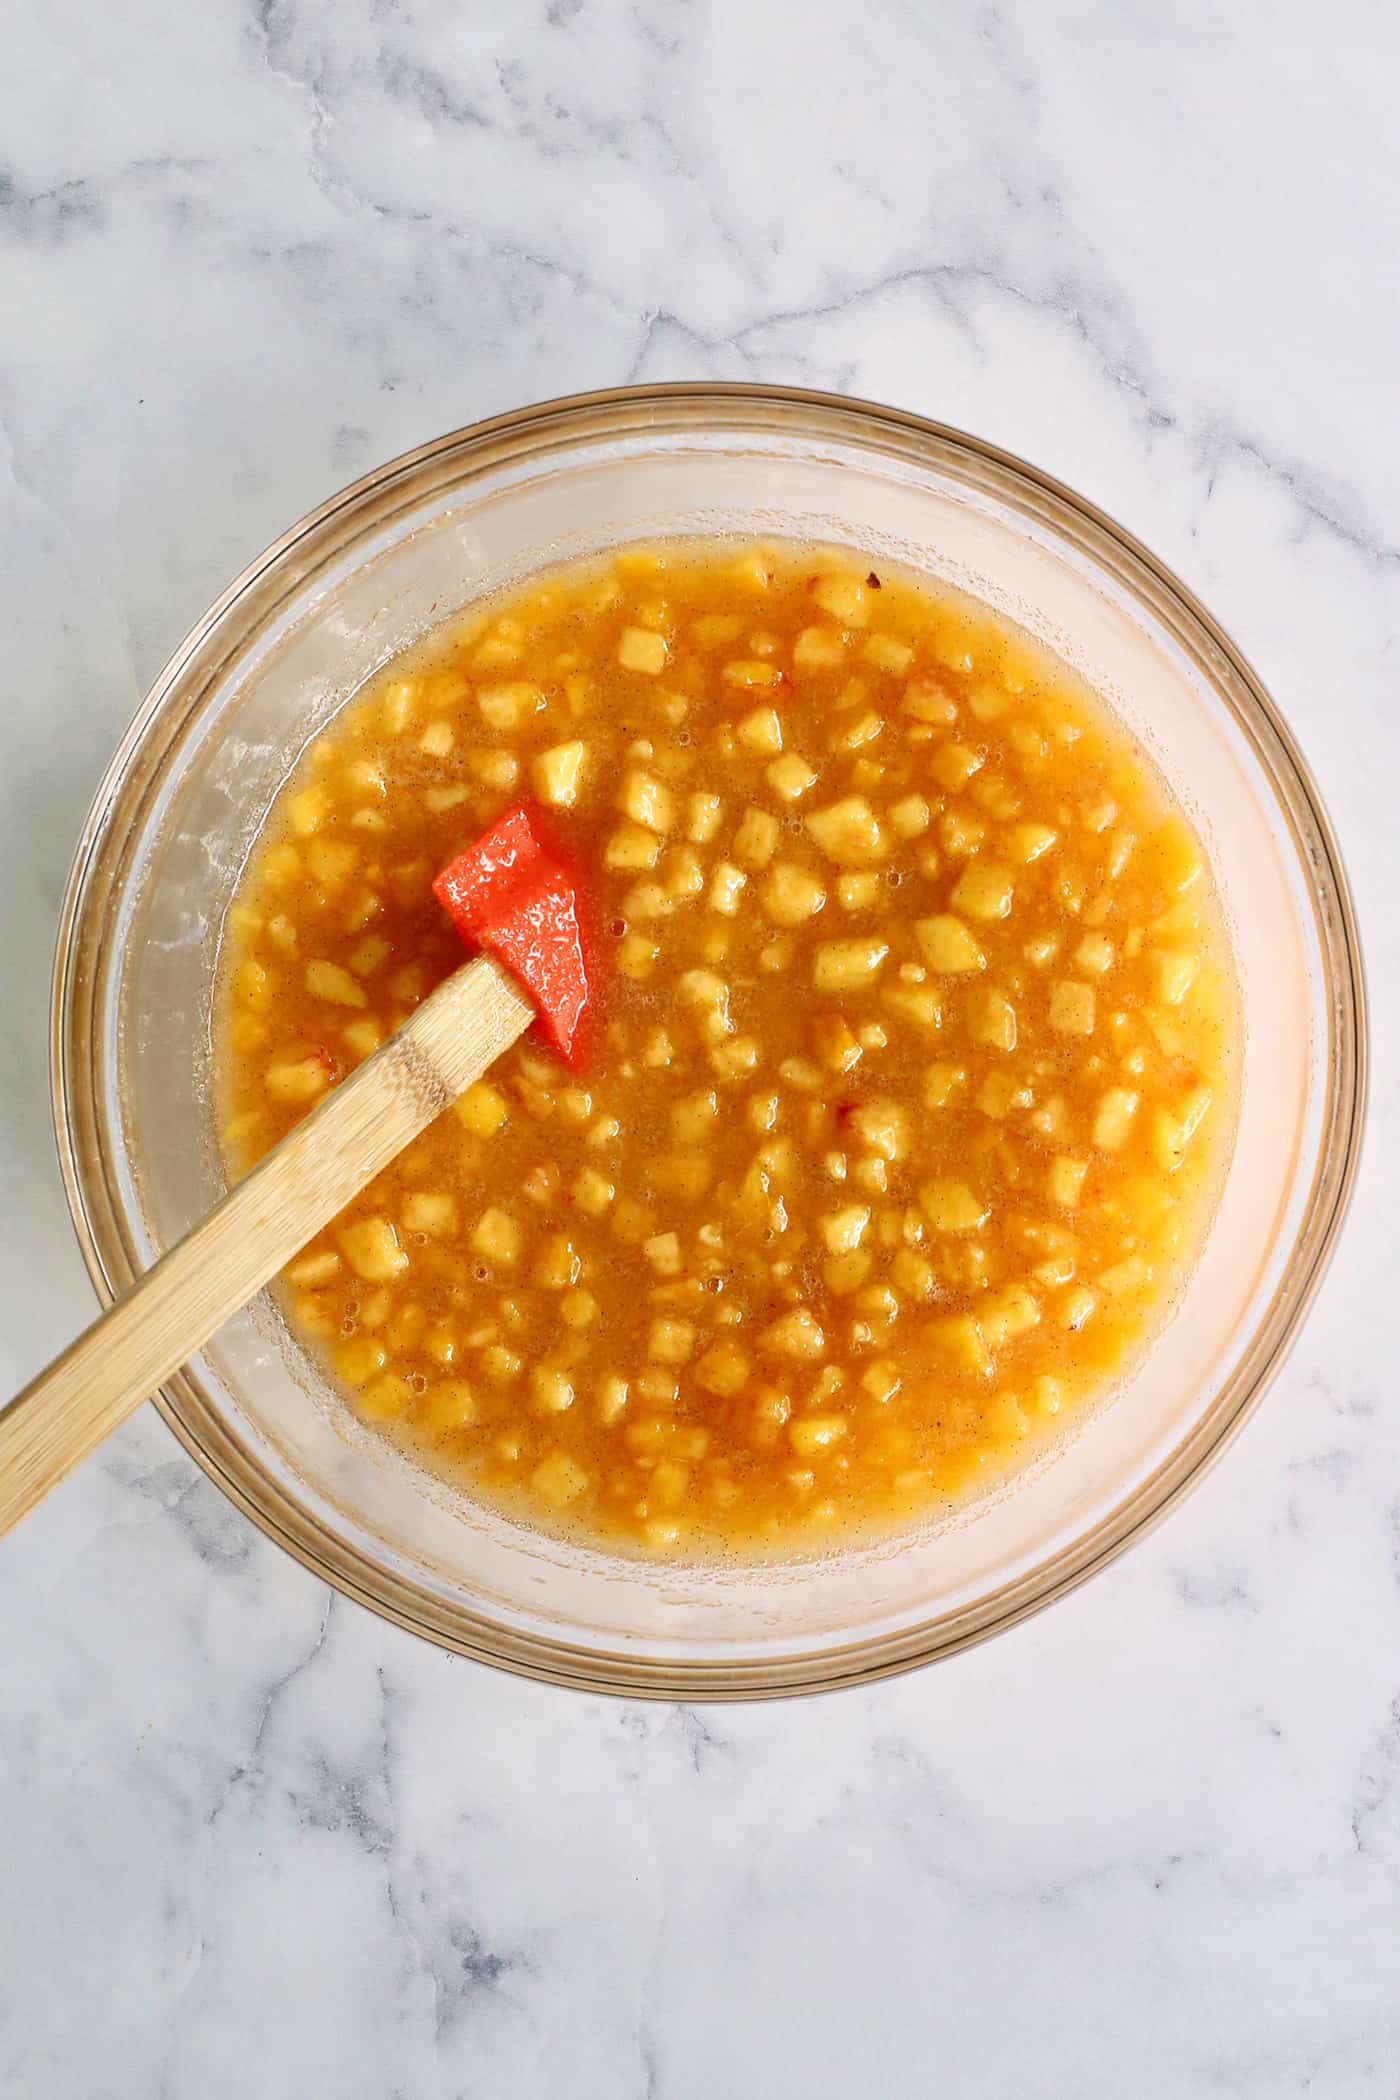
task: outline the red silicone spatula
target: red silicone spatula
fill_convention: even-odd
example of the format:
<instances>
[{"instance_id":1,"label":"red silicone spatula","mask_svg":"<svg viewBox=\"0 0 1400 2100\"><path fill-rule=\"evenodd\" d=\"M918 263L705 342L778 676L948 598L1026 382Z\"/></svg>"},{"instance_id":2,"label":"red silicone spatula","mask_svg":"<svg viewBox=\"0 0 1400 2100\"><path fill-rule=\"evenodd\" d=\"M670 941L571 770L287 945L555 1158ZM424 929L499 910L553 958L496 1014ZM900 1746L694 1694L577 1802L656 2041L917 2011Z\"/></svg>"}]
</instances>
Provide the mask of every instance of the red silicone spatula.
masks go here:
<instances>
[{"instance_id":1,"label":"red silicone spatula","mask_svg":"<svg viewBox=\"0 0 1400 2100\"><path fill-rule=\"evenodd\" d=\"M534 1019L563 1059L576 1062L590 993L573 886L564 867L544 846L530 809L515 809L441 872L435 892L477 954L434 991L374 1054L330 1093L218 1206L0 1413L0 1533L15 1523L157 1388L443 1110L517 1040Z\"/></svg>"}]
</instances>

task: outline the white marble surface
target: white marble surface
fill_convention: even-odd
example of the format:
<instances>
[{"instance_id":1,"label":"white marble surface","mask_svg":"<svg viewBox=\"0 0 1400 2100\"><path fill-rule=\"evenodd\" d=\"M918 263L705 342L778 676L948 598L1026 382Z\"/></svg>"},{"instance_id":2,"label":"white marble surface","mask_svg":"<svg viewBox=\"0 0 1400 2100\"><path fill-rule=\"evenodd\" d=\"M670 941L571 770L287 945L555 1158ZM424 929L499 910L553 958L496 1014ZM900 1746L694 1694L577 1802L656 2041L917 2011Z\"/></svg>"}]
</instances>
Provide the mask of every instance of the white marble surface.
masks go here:
<instances>
[{"instance_id":1,"label":"white marble surface","mask_svg":"<svg viewBox=\"0 0 1400 2100\"><path fill-rule=\"evenodd\" d=\"M885 397L983 432L1067 478L1129 523L1202 591L1268 679L1315 763L1347 847L1368 943L1378 1061L1367 1165L1341 1256L1287 1373L1244 1438L1187 1507L1111 1573L1015 1634L934 1672L816 1704L703 1712L631 1706L537 1689L444 1657L331 1596L229 1511L154 1419L141 1419L0 1549L0 2098L502 2100L941 2093L1015 2100L1392 2100L1400 2088L1400 1450L1394 1306L1400 585L1395 17L1376 0L1260 4L786 0L247 1L10 4L0 88L0 1145L0 1392L30 1373L89 1312L47 1135L45 1001L51 932L73 836L114 739L167 650L233 572L284 524L356 472L430 434L525 399L638 377L736 376L813 382Z\"/></svg>"}]
</instances>

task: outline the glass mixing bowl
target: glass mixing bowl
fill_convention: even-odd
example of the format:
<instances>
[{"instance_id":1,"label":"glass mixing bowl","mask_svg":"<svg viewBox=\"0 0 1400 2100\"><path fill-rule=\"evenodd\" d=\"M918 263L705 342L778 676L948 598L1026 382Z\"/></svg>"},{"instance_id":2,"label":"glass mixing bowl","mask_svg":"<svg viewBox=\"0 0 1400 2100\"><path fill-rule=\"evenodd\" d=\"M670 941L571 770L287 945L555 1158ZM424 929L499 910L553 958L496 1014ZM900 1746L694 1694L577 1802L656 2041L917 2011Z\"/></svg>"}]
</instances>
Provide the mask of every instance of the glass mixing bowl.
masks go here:
<instances>
[{"instance_id":1,"label":"glass mixing bowl","mask_svg":"<svg viewBox=\"0 0 1400 2100\"><path fill-rule=\"evenodd\" d=\"M532 407L445 437L382 468L330 500L258 558L190 633L152 688L105 777L80 841L61 917L53 1007L53 1092L62 1169L81 1247L99 1293L108 1300L206 1212L222 1189L209 1112L210 1002L223 914L250 843L296 755L365 677L449 609L541 565L638 537L737 532L841 540L961 586L1034 631L1108 696L1175 786L1207 839L1236 942L1246 1033L1238 1140L1213 1226L1173 1315L1123 1389L1001 1492L894 1543L782 1567L644 1565L534 1535L430 1485L323 1389L266 1299L236 1318L157 1400L174 1432L226 1493L277 1541L348 1595L446 1647L525 1673L591 1689L692 1699L789 1693L859 1681L944 1655L1026 1615L1106 1563L1186 1490L1258 1401L1305 1312L1338 1229L1356 1164L1364 1096L1364 1005L1356 928L1335 841L1306 768L1258 680L1192 594L1112 521L1041 473L977 440L896 410L802 391L685 385L621 390Z\"/></svg>"}]
</instances>

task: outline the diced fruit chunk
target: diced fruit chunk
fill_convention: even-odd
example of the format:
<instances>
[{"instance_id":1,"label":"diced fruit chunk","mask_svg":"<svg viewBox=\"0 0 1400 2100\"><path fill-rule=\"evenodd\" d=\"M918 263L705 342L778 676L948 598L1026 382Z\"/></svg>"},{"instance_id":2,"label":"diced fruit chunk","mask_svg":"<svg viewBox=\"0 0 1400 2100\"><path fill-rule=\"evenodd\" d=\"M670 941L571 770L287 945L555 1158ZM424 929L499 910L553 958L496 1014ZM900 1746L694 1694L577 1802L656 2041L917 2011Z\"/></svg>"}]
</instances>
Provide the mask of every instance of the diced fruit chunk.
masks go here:
<instances>
[{"instance_id":1,"label":"diced fruit chunk","mask_svg":"<svg viewBox=\"0 0 1400 2100\"><path fill-rule=\"evenodd\" d=\"M330 804L326 788L318 785L304 790L292 796L287 805L287 817L291 831L298 837L308 837L315 833L324 819Z\"/></svg>"},{"instance_id":2,"label":"diced fruit chunk","mask_svg":"<svg viewBox=\"0 0 1400 2100\"><path fill-rule=\"evenodd\" d=\"M1192 1139L1209 1112L1212 1102L1212 1090L1204 1085L1192 1090L1175 1114L1163 1107L1155 1109L1152 1121L1152 1151L1155 1162L1164 1172L1175 1173L1180 1168Z\"/></svg>"},{"instance_id":3,"label":"diced fruit chunk","mask_svg":"<svg viewBox=\"0 0 1400 2100\"><path fill-rule=\"evenodd\" d=\"M649 676L656 676L665 668L668 653L666 640L661 634L646 628L630 626L622 630L617 649L617 660L624 669Z\"/></svg>"},{"instance_id":4,"label":"diced fruit chunk","mask_svg":"<svg viewBox=\"0 0 1400 2100\"><path fill-rule=\"evenodd\" d=\"M723 804L719 795L707 792L699 792L690 797L687 835L693 844L706 843L716 835L723 812Z\"/></svg>"},{"instance_id":5,"label":"diced fruit chunk","mask_svg":"<svg viewBox=\"0 0 1400 2100\"><path fill-rule=\"evenodd\" d=\"M950 1105L966 1085L966 1072L960 1067L945 1061L939 1061L929 1066L925 1075L924 1102L930 1108L941 1109Z\"/></svg>"},{"instance_id":6,"label":"diced fruit chunk","mask_svg":"<svg viewBox=\"0 0 1400 2100\"><path fill-rule=\"evenodd\" d=\"M659 945L635 929L625 935L617 950L616 965L620 974L633 981L639 982L650 975L660 952Z\"/></svg>"},{"instance_id":7,"label":"diced fruit chunk","mask_svg":"<svg viewBox=\"0 0 1400 2100\"><path fill-rule=\"evenodd\" d=\"M763 907L768 917L780 926L791 927L800 925L820 911L826 900L825 884L810 870L784 861L773 868L761 892Z\"/></svg>"},{"instance_id":8,"label":"diced fruit chunk","mask_svg":"<svg viewBox=\"0 0 1400 2100\"><path fill-rule=\"evenodd\" d=\"M914 655L913 647L893 635L872 635L862 650L862 660L879 670L898 675L908 670Z\"/></svg>"},{"instance_id":9,"label":"diced fruit chunk","mask_svg":"<svg viewBox=\"0 0 1400 2100\"><path fill-rule=\"evenodd\" d=\"M593 1168L585 1168L575 1179L572 1190L574 1203L587 1215L599 1218L612 1204L616 1192L613 1182L604 1174Z\"/></svg>"},{"instance_id":10,"label":"diced fruit chunk","mask_svg":"<svg viewBox=\"0 0 1400 2100\"><path fill-rule=\"evenodd\" d=\"M506 684L480 687L477 692L477 705L484 719L490 727L503 731L519 729L529 717L543 707L544 697L539 687L530 682L515 682Z\"/></svg>"},{"instance_id":11,"label":"diced fruit chunk","mask_svg":"<svg viewBox=\"0 0 1400 2100\"><path fill-rule=\"evenodd\" d=\"M848 627L864 627L869 617L867 588L858 577L848 572L839 572L820 577L812 586L811 594L815 603L841 625Z\"/></svg>"},{"instance_id":12,"label":"diced fruit chunk","mask_svg":"<svg viewBox=\"0 0 1400 2100\"><path fill-rule=\"evenodd\" d=\"M765 777L776 794L786 801L797 801L815 785L818 777L815 771L799 753L789 752L776 759L767 767Z\"/></svg>"},{"instance_id":13,"label":"diced fruit chunk","mask_svg":"<svg viewBox=\"0 0 1400 2100\"><path fill-rule=\"evenodd\" d=\"M1164 1006L1177 1006L1184 1000L1199 972L1199 957L1190 953L1168 950L1156 950L1150 957L1153 997Z\"/></svg>"},{"instance_id":14,"label":"diced fruit chunk","mask_svg":"<svg viewBox=\"0 0 1400 2100\"><path fill-rule=\"evenodd\" d=\"M307 989L313 996L329 1002L355 1008L364 1008L368 1003L367 995L363 987L349 971L342 966L323 960L314 960L306 966L305 979Z\"/></svg>"},{"instance_id":15,"label":"diced fruit chunk","mask_svg":"<svg viewBox=\"0 0 1400 2100\"><path fill-rule=\"evenodd\" d=\"M869 802L862 796L854 795L812 813L805 819L808 832L824 853L837 864L861 864L885 858L889 849L889 840Z\"/></svg>"},{"instance_id":16,"label":"diced fruit chunk","mask_svg":"<svg viewBox=\"0 0 1400 2100\"><path fill-rule=\"evenodd\" d=\"M635 768L625 776L618 800L619 809L637 824L659 833L669 831L674 821L673 797L665 787L642 771Z\"/></svg>"},{"instance_id":17,"label":"diced fruit chunk","mask_svg":"<svg viewBox=\"0 0 1400 2100\"><path fill-rule=\"evenodd\" d=\"M925 1186L920 1192L921 1207L935 1231L952 1234L966 1234L978 1232L990 1216L990 1205L973 1191L965 1181L949 1178L940 1178Z\"/></svg>"},{"instance_id":18,"label":"diced fruit chunk","mask_svg":"<svg viewBox=\"0 0 1400 2100\"><path fill-rule=\"evenodd\" d=\"M719 1398L732 1398L742 1390L750 1375L750 1363L743 1350L733 1341L722 1339L705 1352L694 1366L695 1380L709 1393Z\"/></svg>"},{"instance_id":19,"label":"diced fruit chunk","mask_svg":"<svg viewBox=\"0 0 1400 2100\"><path fill-rule=\"evenodd\" d=\"M806 627L798 633L793 646L792 661L795 669L804 672L833 669L843 662L846 650L846 637L838 630L823 626Z\"/></svg>"},{"instance_id":20,"label":"diced fruit chunk","mask_svg":"<svg viewBox=\"0 0 1400 2100\"><path fill-rule=\"evenodd\" d=\"M950 792L955 792L965 786L981 767L983 760L978 752L960 742L950 742L937 748L930 761L930 770L941 787Z\"/></svg>"},{"instance_id":21,"label":"diced fruit chunk","mask_svg":"<svg viewBox=\"0 0 1400 2100\"><path fill-rule=\"evenodd\" d=\"M316 1053L294 1059L279 1061L268 1066L263 1080L270 1099L284 1103L309 1102L326 1089L330 1075L325 1058Z\"/></svg>"},{"instance_id":22,"label":"diced fruit chunk","mask_svg":"<svg viewBox=\"0 0 1400 2100\"><path fill-rule=\"evenodd\" d=\"M1003 993L993 987L978 987L970 997L968 1007L968 1028L972 1039L983 1046L1007 1053L1015 1049L1017 1041L1017 1021L1015 1009Z\"/></svg>"},{"instance_id":23,"label":"diced fruit chunk","mask_svg":"<svg viewBox=\"0 0 1400 2100\"><path fill-rule=\"evenodd\" d=\"M721 677L725 685L743 690L766 687L779 683L782 675L777 665L764 659L742 659L729 662L722 668Z\"/></svg>"},{"instance_id":24,"label":"diced fruit chunk","mask_svg":"<svg viewBox=\"0 0 1400 2100\"><path fill-rule=\"evenodd\" d=\"M956 1368L985 1377L992 1370L992 1360L977 1319L969 1313L942 1318L933 1324L931 1336L944 1360Z\"/></svg>"},{"instance_id":25,"label":"diced fruit chunk","mask_svg":"<svg viewBox=\"0 0 1400 2100\"><path fill-rule=\"evenodd\" d=\"M448 1237L456 1233L458 1222L458 1204L455 1196L445 1192L415 1192L406 1198L402 1214L402 1223L406 1231L422 1233L431 1237Z\"/></svg>"},{"instance_id":26,"label":"diced fruit chunk","mask_svg":"<svg viewBox=\"0 0 1400 2100\"><path fill-rule=\"evenodd\" d=\"M475 1252L491 1263L506 1266L512 1265L518 1260L522 1245L522 1235L520 1227L507 1211L498 1206L491 1206L482 1214L470 1237L470 1245Z\"/></svg>"},{"instance_id":27,"label":"diced fruit chunk","mask_svg":"<svg viewBox=\"0 0 1400 2100\"><path fill-rule=\"evenodd\" d=\"M483 1079L475 1083L461 1096L455 1106L455 1113L464 1126L473 1134L482 1137L489 1137L495 1134L507 1120L509 1113L508 1105L498 1089Z\"/></svg>"},{"instance_id":28,"label":"diced fruit chunk","mask_svg":"<svg viewBox=\"0 0 1400 2100\"><path fill-rule=\"evenodd\" d=\"M939 914L915 923L914 932L920 948L931 968L941 974L957 974L980 970L985 967L985 956L977 941L963 922L953 914Z\"/></svg>"},{"instance_id":29,"label":"diced fruit chunk","mask_svg":"<svg viewBox=\"0 0 1400 2100\"><path fill-rule=\"evenodd\" d=\"M363 1280L378 1283L390 1282L409 1267L409 1256L401 1246L394 1226L384 1217L369 1217L342 1228L338 1236L338 1246L350 1268Z\"/></svg>"},{"instance_id":30,"label":"diced fruit chunk","mask_svg":"<svg viewBox=\"0 0 1400 2100\"><path fill-rule=\"evenodd\" d=\"M857 1142L889 1163L897 1163L907 1154L911 1141L909 1117L904 1107L893 1099L877 1098L860 1105L851 1112L847 1120L850 1133Z\"/></svg>"},{"instance_id":31,"label":"diced fruit chunk","mask_svg":"<svg viewBox=\"0 0 1400 2100\"><path fill-rule=\"evenodd\" d=\"M974 859L965 866L951 895L950 901L953 911L966 917L989 922L1006 918L1011 910L1014 894L1014 879L1009 869L997 863Z\"/></svg>"},{"instance_id":32,"label":"diced fruit chunk","mask_svg":"<svg viewBox=\"0 0 1400 2100\"><path fill-rule=\"evenodd\" d=\"M537 792L543 801L551 806L565 809L572 808L577 800L582 780L586 755L586 745L580 739L550 747L533 762L531 776Z\"/></svg>"},{"instance_id":33,"label":"diced fruit chunk","mask_svg":"<svg viewBox=\"0 0 1400 2100\"><path fill-rule=\"evenodd\" d=\"M850 1253L860 1246L870 1223L871 1213L867 1205L852 1204L819 1219L819 1228L828 1251L833 1254Z\"/></svg>"},{"instance_id":34,"label":"diced fruit chunk","mask_svg":"<svg viewBox=\"0 0 1400 2100\"><path fill-rule=\"evenodd\" d=\"M1087 1163L1062 1154L1051 1161L1048 1178L1048 1192L1051 1202L1062 1208L1071 1209L1078 1203L1087 1173Z\"/></svg>"},{"instance_id":35,"label":"diced fruit chunk","mask_svg":"<svg viewBox=\"0 0 1400 2100\"><path fill-rule=\"evenodd\" d=\"M750 751L760 755L771 756L783 750L783 736L781 720L775 708L768 705L756 709L737 724L735 733L738 741Z\"/></svg>"},{"instance_id":36,"label":"diced fruit chunk","mask_svg":"<svg viewBox=\"0 0 1400 2100\"><path fill-rule=\"evenodd\" d=\"M779 821L770 811L750 807L741 819L733 841L734 859L750 870L760 870L768 865L781 835Z\"/></svg>"},{"instance_id":37,"label":"diced fruit chunk","mask_svg":"<svg viewBox=\"0 0 1400 2100\"><path fill-rule=\"evenodd\" d=\"M708 900L711 909L723 916L734 917L738 915L747 878L743 871L729 862L721 861L715 868L710 885Z\"/></svg>"},{"instance_id":38,"label":"diced fruit chunk","mask_svg":"<svg viewBox=\"0 0 1400 2100\"><path fill-rule=\"evenodd\" d=\"M1197 882L1204 867L1199 846L1189 828L1180 818L1172 817L1162 822L1149 841L1148 850L1154 875L1170 893L1180 894Z\"/></svg>"},{"instance_id":39,"label":"diced fruit chunk","mask_svg":"<svg viewBox=\"0 0 1400 2100\"><path fill-rule=\"evenodd\" d=\"M563 1508L578 1498L589 1485L589 1476L585 1469L561 1449L556 1449L536 1466L531 1476L531 1483L536 1492L547 1502L556 1507Z\"/></svg>"},{"instance_id":40,"label":"diced fruit chunk","mask_svg":"<svg viewBox=\"0 0 1400 2100\"><path fill-rule=\"evenodd\" d=\"M813 982L816 990L827 993L856 990L874 982L889 952L888 942L872 937L859 940L823 943L816 951L813 968Z\"/></svg>"},{"instance_id":41,"label":"diced fruit chunk","mask_svg":"<svg viewBox=\"0 0 1400 2100\"><path fill-rule=\"evenodd\" d=\"M531 1398L536 1411L546 1414L562 1414L572 1406L575 1396L574 1382L565 1370L555 1365L543 1364L534 1368L530 1375Z\"/></svg>"},{"instance_id":42,"label":"diced fruit chunk","mask_svg":"<svg viewBox=\"0 0 1400 2100\"><path fill-rule=\"evenodd\" d=\"M1011 826L1006 836L1006 847L1012 860L1021 865L1029 865L1038 860L1057 843L1058 833L1054 828L1041 823L1027 822Z\"/></svg>"},{"instance_id":43,"label":"diced fruit chunk","mask_svg":"<svg viewBox=\"0 0 1400 2100\"><path fill-rule=\"evenodd\" d=\"M801 1457L811 1457L827 1451L847 1434L848 1425L844 1418L836 1415L810 1415L791 1422L788 1429L789 1440L795 1452Z\"/></svg>"},{"instance_id":44,"label":"diced fruit chunk","mask_svg":"<svg viewBox=\"0 0 1400 2100\"><path fill-rule=\"evenodd\" d=\"M652 1361L670 1365L681 1365L688 1361L693 1352L695 1341L695 1326L690 1322L669 1317L654 1322L648 1335L647 1352Z\"/></svg>"},{"instance_id":45,"label":"diced fruit chunk","mask_svg":"<svg viewBox=\"0 0 1400 2100\"><path fill-rule=\"evenodd\" d=\"M821 1357L825 1348L825 1335L815 1316L805 1308L798 1307L773 1323L760 1336L761 1345L768 1354L804 1361L813 1361Z\"/></svg>"},{"instance_id":46,"label":"diced fruit chunk","mask_svg":"<svg viewBox=\"0 0 1400 2100\"><path fill-rule=\"evenodd\" d=\"M1061 980L1052 987L1049 1008L1050 1028L1062 1035L1088 1038L1094 1033L1096 1013L1095 994L1092 987L1078 980Z\"/></svg>"},{"instance_id":47,"label":"diced fruit chunk","mask_svg":"<svg viewBox=\"0 0 1400 2100\"><path fill-rule=\"evenodd\" d=\"M984 1339L991 1349L998 1350L1006 1343L1034 1329L1040 1321L1040 1307L1034 1295L1022 1284L1010 1284L989 1296L980 1309L978 1318Z\"/></svg>"},{"instance_id":48,"label":"diced fruit chunk","mask_svg":"<svg viewBox=\"0 0 1400 2100\"><path fill-rule=\"evenodd\" d=\"M1134 1090L1113 1087L1102 1096L1096 1111L1093 1127L1093 1143L1102 1150L1119 1151L1127 1141L1137 1111L1139 1096Z\"/></svg>"},{"instance_id":49,"label":"diced fruit chunk","mask_svg":"<svg viewBox=\"0 0 1400 2100\"><path fill-rule=\"evenodd\" d=\"M908 841L920 837L928 830L931 819L929 804L921 794L910 794L892 806L888 812L890 825L898 838Z\"/></svg>"}]
</instances>

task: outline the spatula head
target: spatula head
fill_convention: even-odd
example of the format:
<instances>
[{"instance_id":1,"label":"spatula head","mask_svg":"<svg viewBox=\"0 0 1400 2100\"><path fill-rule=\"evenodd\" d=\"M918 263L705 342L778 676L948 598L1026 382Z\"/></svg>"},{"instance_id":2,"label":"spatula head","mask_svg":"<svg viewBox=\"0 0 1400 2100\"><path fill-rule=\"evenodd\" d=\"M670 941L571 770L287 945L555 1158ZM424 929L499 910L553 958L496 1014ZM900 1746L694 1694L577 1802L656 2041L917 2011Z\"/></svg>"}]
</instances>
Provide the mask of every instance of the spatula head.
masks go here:
<instances>
[{"instance_id":1,"label":"spatula head","mask_svg":"<svg viewBox=\"0 0 1400 2100\"><path fill-rule=\"evenodd\" d=\"M563 863L544 845L533 808L522 803L510 811L438 873L433 891L468 945L491 954L516 979L535 1004L544 1036L566 1062L577 1066L582 1056L582 1024L591 999L574 884Z\"/></svg>"}]
</instances>

